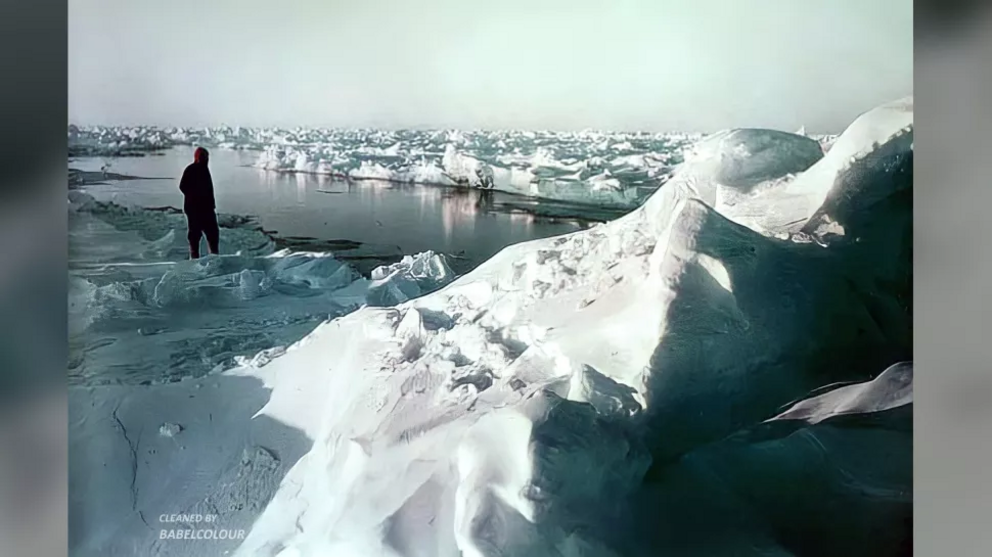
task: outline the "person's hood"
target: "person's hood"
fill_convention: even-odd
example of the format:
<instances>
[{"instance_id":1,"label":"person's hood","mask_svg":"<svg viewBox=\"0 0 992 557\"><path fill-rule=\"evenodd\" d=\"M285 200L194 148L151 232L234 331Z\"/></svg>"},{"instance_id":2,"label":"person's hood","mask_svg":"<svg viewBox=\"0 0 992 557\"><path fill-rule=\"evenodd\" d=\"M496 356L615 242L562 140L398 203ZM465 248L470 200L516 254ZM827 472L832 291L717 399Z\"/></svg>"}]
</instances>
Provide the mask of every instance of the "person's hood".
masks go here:
<instances>
[{"instance_id":1,"label":"person's hood","mask_svg":"<svg viewBox=\"0 0 992 557\"><path fill-rule=\"evenodd\" d=\"M199 163L206 164L209 159L209 154L207 150L202 147L198 147L194 153L194 162Z\"/></svg>"}]
</instances>

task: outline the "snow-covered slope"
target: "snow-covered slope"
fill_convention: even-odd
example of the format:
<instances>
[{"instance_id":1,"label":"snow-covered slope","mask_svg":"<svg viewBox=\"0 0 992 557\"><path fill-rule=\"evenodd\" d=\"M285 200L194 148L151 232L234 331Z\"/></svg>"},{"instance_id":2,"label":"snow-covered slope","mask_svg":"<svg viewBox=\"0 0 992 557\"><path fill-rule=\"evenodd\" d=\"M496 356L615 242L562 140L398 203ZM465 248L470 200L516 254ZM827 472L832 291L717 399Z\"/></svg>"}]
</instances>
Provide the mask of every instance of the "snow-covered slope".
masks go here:
<instances>
[{"instance_id":1,"label":"snow-covered slope","mask_svg":"<svg viewBox=\"0 0 992 557\"><path fill-rule=\"evenodd\" d=\"M892 364L911 359L910 309L903 297L907 281L904 190L911 185L911 100L865 113L825 156L809 138L764 130L734 130L704 143L644 205L617 221L575 234L514 245L441 290L392 307L367 307L324 324L262 369L247 367L213 378L140 391L95 390L74 397L74 514L85 518L72 545L78 555L218 554L239 544L158 541L160 513L207 512L217 515L216 527L247 531L236 555L453 556L789 555L794 554L896 554L911 511L906 389L865 387L822 394L828 385L869 381ZM155 437L161 422L189 422L175 438ZM839 236L816 223L827 218L857 235ZM875 379L911 381L906 367ZM873 255L889 263L883 273L865 265ZM869 429L849 420L852 415L875 421ZM93 493L115 493L101 504Z\"/></svg>"}]
</instances>

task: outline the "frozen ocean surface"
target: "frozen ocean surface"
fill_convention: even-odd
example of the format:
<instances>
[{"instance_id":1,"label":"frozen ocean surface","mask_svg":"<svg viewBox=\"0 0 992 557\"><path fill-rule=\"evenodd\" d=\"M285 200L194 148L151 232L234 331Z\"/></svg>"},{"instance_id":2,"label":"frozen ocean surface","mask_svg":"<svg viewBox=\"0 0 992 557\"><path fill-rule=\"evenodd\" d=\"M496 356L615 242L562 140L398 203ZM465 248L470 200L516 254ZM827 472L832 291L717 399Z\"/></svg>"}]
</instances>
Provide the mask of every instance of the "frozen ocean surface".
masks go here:
<instances>
[{"instance_id":1,"label":"frozen ocean surface","mask_svg":"<svg viewBox=\"0 0 992 557\"><path fill-rule=\"evenodd\" d=\"M810 137L768 130L731 130L696 143L665 184L629 214L591 228L510 245L444 286L452 273L430 252L372 272L380 301L319 324L297 343L222 372L165 385L99 385L71 388L70 553L81 556L170 555L416 557L893 556L912 553L912 268L913 102L909 97L863 113L828 149ZM266 276L282 283L287 268L236 262L222 285L204 270L225 265L222 257L176 273L228 295L257 293ZM178 526L161 518L174 513L212 516L212 527L247 533L235 540L163 539L162 531L210 529L191 519ZM306 288L327 293L328 306L337 293L332 282L308 281Z\"/></svg>"},{"instance_id":2,"label":"frozen ocean surface","mask_svg":"<svg viewBox=\"0 0 992 557\"><path fill-rule=\"evenodd\" d=\"M578 230L617 211L526 199L498 192L275 173L252 167L256 154L221 150L210 159L222 224L221 257L186 262L185 225L176 178L193 157L191 148L178 147L150 157L77 157L69 166L99 178L109 166L108 180L70 190L69 241L70 379L75 383L142 383L172 381L228 368L243 359L284 349L323 321L347 313L368 302L384 305L422 294L467 271L509 244ZM427 253L426 261L443 261L450 272L437 282L400 259ZM372 273L379 266L401 265L412 280L384 283Z\"/></svg>"}]
</instances>

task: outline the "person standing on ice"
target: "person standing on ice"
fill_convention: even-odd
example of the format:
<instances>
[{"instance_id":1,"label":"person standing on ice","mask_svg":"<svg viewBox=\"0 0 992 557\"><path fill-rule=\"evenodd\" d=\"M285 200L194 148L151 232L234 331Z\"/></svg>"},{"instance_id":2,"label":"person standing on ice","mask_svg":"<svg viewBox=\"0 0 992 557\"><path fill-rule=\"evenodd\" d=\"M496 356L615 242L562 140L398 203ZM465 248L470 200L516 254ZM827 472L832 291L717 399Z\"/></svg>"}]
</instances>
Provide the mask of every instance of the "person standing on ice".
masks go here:
<instances>
[{"instance_id":1,"label":"person standing on ice","mask_svg":"<svg viewBox=\"0 0 992 557\"><path fill-rule=\"evenodd\" d=\"M189 244L191 260L199 258L201 236L205 235L210 255L219 253L219 229L215 209L215 203L212 180L208 166L209 152L202 147L198 147L194 154L194 162L187 166L181 179L179 187L184 196L184 203L183 210L187 219L188 230L187 237Z\"/></svg>"}]
</instances>

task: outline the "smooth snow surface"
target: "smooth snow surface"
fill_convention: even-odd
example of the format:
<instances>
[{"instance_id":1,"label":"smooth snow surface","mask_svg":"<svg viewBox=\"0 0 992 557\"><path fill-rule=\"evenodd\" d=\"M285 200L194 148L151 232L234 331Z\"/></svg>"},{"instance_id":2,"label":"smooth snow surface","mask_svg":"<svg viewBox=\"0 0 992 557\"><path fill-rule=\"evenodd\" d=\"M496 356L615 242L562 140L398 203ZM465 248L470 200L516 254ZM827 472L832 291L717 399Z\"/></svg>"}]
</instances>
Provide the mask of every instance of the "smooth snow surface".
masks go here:
<instances>
[{"instance_id":1,"label":"smooth snow surface","mask_svg":"<svg viewBox=\"0 0 992 557\"><path fill-rule=\"evenodd\" d=\"M242 556L419 556L892 555L904 554L911 521L911 366L889 366L912 359L907 229L911 230L912 100L867 112L841 136L826 157L813 139L769 130L733 130L701 142L663 187L638 209L613 222L569 235L513 245L440 290L414 298L397 269L382 269L375 281L394 281L381 298L393 307L366 307L323 324L263 367L247 365L224 374L134 391L94 389L75 397L73 516L84 517L71 541L74 555L218 555L229 549ZM163 513L212 512L222 528L248 529L244 543L160 542L157 517ZM408 276L445 276L445 267L427 255L408 261ZM452 155L450 163L468 176L481 167ZM174 438L156 435L164 421L184 427Z\"/></svg>"}]
</instances>

